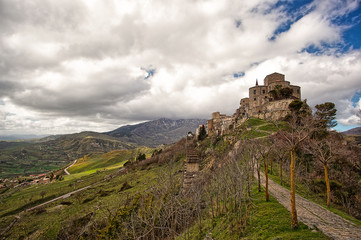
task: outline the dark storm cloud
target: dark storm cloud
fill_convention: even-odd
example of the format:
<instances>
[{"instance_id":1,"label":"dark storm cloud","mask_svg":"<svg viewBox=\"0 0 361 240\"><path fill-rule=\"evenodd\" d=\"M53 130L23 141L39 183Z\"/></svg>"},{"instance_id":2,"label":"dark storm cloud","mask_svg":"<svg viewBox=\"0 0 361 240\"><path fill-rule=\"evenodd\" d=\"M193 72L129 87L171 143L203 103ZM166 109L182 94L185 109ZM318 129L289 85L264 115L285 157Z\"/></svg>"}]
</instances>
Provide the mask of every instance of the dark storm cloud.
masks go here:
<instances>
[{"instance_id":1,"label":"dark storm cloud","mask_svg":"<svg viewBox=\"0 0 361 240\"><path fill-rule=\"evenodd\" d=\"M122 124L164 117L176 118L207 117L214 111L232 114L238 106L240 98L247 97L249 87L253 85L257 77L261 81L267 74L277 71L285 74L288 80L302 87L304 96L319 102L330 101L347 104L347 94L352 95L359 83L361 65L360 50L355 50L337 55L337 43L342 41L342 27L332 23L333 19L352 11L359 5L359 1L319 0L304 4L305 9L285 10L277 0L211 1L176 0L172 1L154 0L150 1L124 0L63 0L59 1L45 0L0 0L0 103L0 125L10 131L49 131L56 133L84 130L110 130ZM326 42L331 48L317 55L301 51L312 45L319 46ZM245 73L236 79L233 74L240 71ZM351 114L344 112L341 116L346 119ZM304 64L299 66L301 60Z\"/></svg>"},{"instance_id":2,"label":"dark storm cloud","mask_svg":"<svg viewBox=\"0 0 361 240\"><path fill-rule=\"evenodd\" d=\"M15 71L20 73L23 71L38 69L44 69L56 67L60 62L64 60L64 56L61 53L67 44L64 42L71 31L76 31L80 26L77 24L82 22L84 14L83 10L84 6L80 3L76 1L47 1L43 0L37 1L5 0L0 0L0 72L1 76L7 75L11 71L13 75ZM55 53L43 54L41 52L48 51L50 44L59 44L59 50L60 54Z\"/></svg>"},{"instance_id":3,"label":"dark storm cloud","mask_svg":"<svg viewBox=\"0 0 361 240\"><path fill-rule=\"evenodd\" d=\"M74 29L82 19L84 15L83 10L85 6L78 1L64 0L60 1L38 0L30 0L26 1L18 0L0 0L0 26L3 31L1 34L7 33L12 33L16 32L19 26L23 28L30 26L37 26L51 30L64 31L69 29Z\"/></svg>"},{"instance_id":4,"label":"dark storm cloud","mask_svg":"<svg viewBox=\"0 0 361 240\"><path fill-rule=\"evenodd\" d=\"M72 79L68 79L61 82L56 89L51 89L46 86L29 86L27 90L18 93L13 96L13 101L17 104L51 115L82 116L90 116L96 113L108 113L108 107L113 104L118 103L124 104L149 90L150 86L148 81L144 79L144 76L132 77L127 71L120 69L106 69L103 71L92 75L88 77L86 83ZM52 81L49 78L49 83Z\"/></svg>"},{"instance_id":5,"label":"dark storm cloud","mask_svg":"<svg viewBox=\"0 0 361 240\"><path fill-rule=\"evenodd\" d=\"M12 81L9 81L0 79L0 98L3 97L7 96L15 91L21 87L16 83Z\"/></svg>"}]
</instances>

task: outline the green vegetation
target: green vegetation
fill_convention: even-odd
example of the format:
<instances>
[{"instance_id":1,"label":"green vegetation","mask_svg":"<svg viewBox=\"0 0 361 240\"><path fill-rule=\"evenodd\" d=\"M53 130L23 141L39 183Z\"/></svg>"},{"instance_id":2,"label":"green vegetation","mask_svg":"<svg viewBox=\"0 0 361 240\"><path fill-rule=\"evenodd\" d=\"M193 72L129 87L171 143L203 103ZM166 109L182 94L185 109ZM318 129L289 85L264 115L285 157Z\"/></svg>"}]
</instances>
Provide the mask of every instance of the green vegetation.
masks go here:
<instances>
[{"instance_id":1,"label":"green vegetation","mask_svg":"<svg viewBox=\"0 0 361 240\"><path fill-rule=\"evenodd\" d=\"M301 196L311 201L320 205L338 215L356 224L357 225L361 226L361 221L353 217L346 213L345 214L345 209L331 202L331 204L328 208L325 201L326 197L324 192L321 192L317 193L313 191L308 187L301 181L296 181L296 193ZM271 179L279 184L281 183L279 173L279 167L278 163L273 163L273 173L272 175L269 171L269 176ZM287 174L283 176L283 182L282 186L288 189L290 189L290 182L289 177ZM319 180L325 189L325 184L323 180Z\"/></svg>"},{"instance_id":2,"label":"green vegetation","mask_svg":"<svg viewBox=\"0 0 361 240\"><path fill-rule=\"evenodd\" d=\"M47 138L33 142L8 142L0 141L0 178L12 177L44 173L61 168L67 165L67 164L75 159L91 153L102 153L111 151L117 149L133 149L137 146L135 144L125 143L118 140L113 137L98 133L90 132L84 132L80 133L60 136L53 138Z\"/></svg>"},{"instance_id":3,"label":"green vegetation","mask_svg":"<svg viewBox=\"0 0 361 240\"><path fill-rule=\"evenodd\" d=\"M140 148L133 150L117 150L102 154L97 153L87 155L82 158L78 159L77 163L67 170L72 174L86 171L103 170L101 169L112 167L112 168L117 167L122 167L126 161L130 160L133 161L137 153L140 154L146 154L148 155L152 153L153 149L147 148Z\"/></svg>"},{"instance_id":4,"label":"green vegetation","mask_svg":"<svg viewBox=\"0 0 361 240\"><path fill-rule=\"evenodd\" d=\"M86 190L74 194L70 197L66 199L57 201L35 210L21 214L21 218L17 224L7 234L8 239L17 239L20 237L38 238L51 239L57 238L57 236L72 236L73 233L91 222L93 227L97 227L97 224L104 224L104 222L109 216L109 211L116 211L121 203L125 201L130 197L143 192L147 189L155 184L156 179L168 172L169 166L165 165L159 166L155 166L150 169L130 171L129 173L125 174L118 173L118 168L113 168L113 166L119 166L119 161L103 171L98 171L91 173L97 169L80 172L82 168L75 168L78 173L65 176L64 180L45 185L36 185L29 187L9 190L6 194L1 195L0 219L0 228L3 229L14 219L14 215L19 214L22 210L74 190L94 184L94 185ZM104 162L108 162L113 157L118 157L121 162L120 150L115 152L104 155ZM182 158L174 168L177 173L182 167ZM89 166L100 166L93 163L95 158L88 161ZM96 236L97 232L88 228L87 235L89 231ZM100 156L95 157L101 162Z\"/></svg>"},{"instance_id":5,"label":"green vegetation","mask_svg":"<svg viewBox=\"0 0 361 240\"><path fill-rule=\"evenodd\" d=\"M207 236L217 239L256 239L282 239L286 240L293 239L329 239L321 232L313 232L305 225L301 223L297 230L292 230L290 227L291 213L285 208L272 197L271 197L269 202L264 201L264 192L258 192L256 188L253 188L252 195L252 206L249 210L249 217L246 228L242 228L236 220L236 217L231 214L224 214L214 219L208 218L203 219L202 224L193 226L190 230L177 238L179 240L186 238L192 240L203 239Z\"/></svg>"},{"instance_id":6,"label":"green vegetation","mask_svg":"<svg viewBox=\"0 0 361 240\"><path fill-rule=\"evenodd\" d=\"M266 123L267 123L267 121L257 118L251 118L247 120L244 124L245 126L250 127L254 127L262 125Z\"/></svg>"},{"instance_id":7,"label":"green vegetation","mask_svg":"<svg viewBox=\"0 0 361 240\"><path fill-rule=\"evenodd\" d=\"M260 126L258 129L263 131L274 132L278 131L278 128L273 124L265 124L267 125Z\"/></svg>"},{"instance_id":8,"label":"green vegetation","mask_svg":"<svg viewBox=\"0 0 361 240\"><path fill-rule=\"evenodd\" d=\"M252 171L252 167L263 170L268 167L268 176L279 182L279 165L282 159L284 171L283 177L284 185L289 188L290 184L288 164L289 152L282 145L279 129L289 130L291 126L286 122L275 124L269 121L258 119L248 119L245 123L237 127L230 135L207 137L197 143L194 139L192 150L202 158L201 171L188 191L182 190L182 180L186 150L184 146L192 143L184 139L165 148L159 149L141 148L129 150L118 150L106 153L93 152L80 158L75 165L68 169L71 175L65 176L63 180L54 182L50 184L6 189L0 192L0 229L3 229L11 223L16 215L20 215L20 219L4 237L11 239L76 239L130 239L139 237L150 238L203 239L207 237L217 239L328 239L323 233L309 230L303 223L298 223L298 228L291 230L291 214L271 196L268 202L264 200L265 189L258 193ZM297 193L315 202L325 206L324 182L310 173L319 174L318 167L310 154L303 152L301 148L296 148L298 172L306 175L296 178L296 187ZM69 197L28 212L22 211L54 198L87 186L87 189L73 194ZM341 212L336 205L332 204L329 209L360 225L360 222ZM343 181L337 182L331 179L331 186L342 188ZM337 165L332 165L330 172L335 173ZM84 141L88 141L93 136L87 136ZM298 115L298 124L302 116ZM323 190L314 191L317 187Z\"/></svg>"},{"instance_id":9,"label":"green vegetation","mask_svg":"<svg viewBox=\"0 0 361 240\"><path fill-rule=\"evenodd\" d=\"M207 137L207 133L204 125L203 124L200 128L199 134L198 137L198 141L202 141L203 140Z\"/></svg>"},{"instance_id":10,"label":"green vegetation","mask_svg":"<svg viewBox=\"0 0 361 240\"><path fill-rule=\"evenodd\" d=\"M259 130L255 130L251 129L253 130L243 132L242 135L242 139L246 139L244 140L250 139L262 137L268 136L270 134L266 132L257 131Z\"/></svg>"},{"instance_id":11,"label":"green vegetation","mask_svg":"<svg viewBox=\"0 0 361 240\"><path fill-rule=\"evenodd\" d=\"M253 194L253 202L255 205L254 210L250 216L250 220L249 225L245 234L248 239L306 239L329 239L321 232L312 232L306 225L302 224L299 225L298 229L294 230L290 229L291 216L290 212L279 203L272 196L268 202L264 201L264 193L262 192L260 193L254 189Z\"/></svg>"}]
</instances>

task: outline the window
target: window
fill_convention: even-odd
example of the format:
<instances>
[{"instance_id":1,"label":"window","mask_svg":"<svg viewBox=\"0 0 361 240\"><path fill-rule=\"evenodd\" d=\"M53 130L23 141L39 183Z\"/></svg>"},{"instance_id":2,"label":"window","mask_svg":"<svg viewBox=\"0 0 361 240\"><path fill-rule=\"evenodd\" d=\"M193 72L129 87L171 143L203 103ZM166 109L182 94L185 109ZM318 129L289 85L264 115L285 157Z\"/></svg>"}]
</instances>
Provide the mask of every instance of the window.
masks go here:
<instances>
[{"instance_id":1,"label":"window","mask_svg":"<svg viewBox=\"0 0 361 240\"><path fill-rule=\"evenodd\" d=\"M256 98L254 98L254 101L256 101Z\"/></svg>"},{"instance_id":2,"label":"window","mask_svg":"<svg viewBox=\"0 0 361 240\"><path fill-rule=\"evenodd\" d=\"M265 94L265 90L262 90L262 93Z\"/></svg>"},{"instance_id":3,"label":"window","mask_svg":"<svg viewBox=\"0 0 361 240\"><path fill-rule=\"evenodd\" d=\"M298 95L300 92L300 90L298 88L297 91Z\"/></svg>"},{"instance_id":4,"label":"window","mask_svg":"<svg viewBox=\"0 0 361 240\"><path fill-rule=\"evenodd\" d=\"M269 97L265 96L265 100L266 99Z\"/></svg>"},{"instance_id":5,"label":"window","mask_svg":"<svg viewBox=\"0 0 361 240\"><path fill-rule=\"evenodd\" d=\"M256 90L254 90L254 94L256 94Z\"/></svg>"}]
</instances>

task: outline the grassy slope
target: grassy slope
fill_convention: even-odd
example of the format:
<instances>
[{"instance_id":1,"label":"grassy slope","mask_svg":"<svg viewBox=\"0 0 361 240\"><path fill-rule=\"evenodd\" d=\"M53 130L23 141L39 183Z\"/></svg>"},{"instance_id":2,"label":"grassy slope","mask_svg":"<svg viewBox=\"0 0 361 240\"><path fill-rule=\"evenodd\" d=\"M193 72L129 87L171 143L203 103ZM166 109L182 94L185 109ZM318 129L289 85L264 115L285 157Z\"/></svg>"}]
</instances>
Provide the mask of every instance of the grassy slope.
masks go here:
<instances>
[{"instance_id":1,"label":"grassy slope","mask_svg":"<svg viewBox=\"0 0 361 240\"><path fill-rule=\"evenodd\" d=\"M360 226L361 226L361 221L355 218L344 212L342 208L331 203L329 207L327 207L326 202L326 193L324 193L318 194L313 192L306 186L300 182L296 180L296 193L301 196L309 200L322 206L327 209L344 218ZM277 163L273 163L273 174L269 173L269 177L274 181L280 184L279 168L279 166ZM282 186L288 189L290 189L290 183L289 176L285 175L285 173L283 173L283 184Z\"/></svg>"},{"instance_id":2,"label":"grassy slope","mask_svg":"<svg viewBox=\"0 0 361 240\"><path fill-rule=\"evenodd\" d=\"M110 136L98 133L90 132L81 132L83 133L70 134L52 138L45 138L46 141L14 143L1 141L0 144L0 178L15 177L21 175L25 175L43 173L58 169L66 165L71 159L94 152L107 152L116 149L133 149L137 146L135 144L122 142Z\"/></svg>"},{"instance_id":3,"label":"grassy slope","mask_svg":"<svg viewBox=\"0 0 361 240\"><path fill-rule=\"evenodd\" d=\"M145 148L140 148L133 150L118 150L110 152L103 154L91 154L87 155L82 158L78 159L77 163L67 170L72 174L87 171L93 171L100 170L106 168L113 167L111 168L117 167L121 167L124 163L130 159L134 159L139 153L145 153L148 157L153 151L153 149L144 147Z\"/></svg>"},{"instance_id":4,"label":"grassy slope","mask_svg":"<svg viewBox=\"0 0 361 240\"><path fill-rule=\"evenodd\" d=\"M298 230L292 230L290 225L291 219L291 213L279 203L272 196L269 202L265 202L264 192L259 193L256 188L254 188L252 198L254 204L249 217L247 228L243 231L239 228L238 223L233 220L232 216L224 215L213 220L209 219L203 219L201 227L197 224L190 230L189 239L203 239L208 235L215 239L280 239L288 240L293 239L329 239L321 232L313 232L304 224L300 223ZM178 237L178 239L185 239L185 234Z\"/></svg>"},{"instance_id":5,"label":"grassy slope","mask_svg":"<svg viewBox=\"0 0 361 240\"><path fill-rule=\"evenodd\" d=\"M154 166L148 169L134 171L127 174L115 177L105 182L100 182L110 174L116 172L116 167L120 166L125 158L122 158L120 152L90 157L72 168L73 174L65 177L63 181L47 185L38 185L23 189L14 189L0 196L0 198L11 192L11 196L3 198L0 208L0 230L13 220L16 209L20 209L32 195L33 201L41 200L40 191L47 191L45 198L65 193L93 183L100 183L98 185L62 201L58 201L47 206L43 210L26 213L9 233L11 239L16 239L22 236L27 236L31 239L50 239L55 238L61 229L67 227L77 220L92 212L94 213L93 219L106 220L111 212L118 208L124 199L137 193L141 193L154 184L159 175L170 170L166 164L159 166ZM254 192L253 198L254 204L248 228L244 231L237 230L237 224L232 222L232 216L223 215L214 220L203 219L202 234L196 225L191 231L191 239L199 239L204 238L206 234L211 232L213 238L222 239L328 239L321 233L314 233L303 225L296 231L292 231L290 227L290 213L272 198L270 202L265 202L263 193ZM272 130L268 123L259 119L251 120L245 122L250 129L243 133L239 133L241 138L246 137L254 137L265 131L266 135L270 134ZM122 191L122 186L126 182L132 186L129 190ZM177 164L176 171L183 169L183 158ZM110 165L114 159L118 159L114 165ZM107 167L106 171L95 171ZM95 157L100 161L94 161ZM95 163L101 161L102 163Z\"/></svg>"},{"instance_id":6,"label":"grassy slope","mask_svg":"<svg viewBox=\"0 0 361 240\"><path fill-rule=\"evenodd\" d=\"M252 198L254 206L250 213L250 216L247 228L242 231L238 223L234 221L232 215L223 215L214 219L204 218L201 225L197 224L190 230L190 233L185 233L176 239L203 239L207 236L217 239L304 239L329 239L321 232L313 232L305 225L301 223L297 230L292 230L290 225L291 219L291 213L279 203L272 196L269 202L265 202L264 192L259 193L254 188ZM278 130L272 123L259 119L249 119L231 134L239 139L249 139L267 136ZM220 140L214 148L215 151L222 152L227 149L227 141Z\"/></svg>"},{"instance_id":7,"label":"grassy slope","mask_svg":"<svg viewBox=\"0 0 361 240\"><path fill-rule=\"evenodd\" d=\"M341 216L351 221L360 226L361 226L361 221L356 219L343 211L340 206L332 205L328 208L325 203L326 196L324 195L317 194L313 192L308 188L301 183L297 181L296 188L296 192L301 196L320 205ZM260 136L259 132L263 132L269 135L278 130L276 126L270 122L264 120L258 119L248 119L244 125L252 129L245 132L241 134L248 136L258 137ZM279 169L277 163L274 163L273 172L274 170L274 175L269 175L271 179L280 184ZM290 189L289 184L289 177L284 175L284 180L287 180L283 186ZM282 123L280 126L283 127ZM288 184L287 182L288 179Z\"/></svg>"},{"instance_id":8,"label":"grassy slope","mask_svg":"<svg viewBox=\"0 0 361 240\"><path fill-rule=\"evenodd\" d=\"M290 212L279 203L272 196L269 202L266 202L265 199L264 192L260 192L254 191L253 199L255 206L254 210L250 218L250 223L245 235L247 236L247 239L329 239L321 232L313 232L304 224L300 223L298 230L292 230L290 225L291 221L291 216Z\"/></svg>"},{"instance_id":9,"label":"grassy slope","mask_svg":"<svg viewBox=\"0 0 361 240\"><path fill-rule=\"evenodd\" d=\"M170 166L164 165L162 166L155 166L148 170L137 170L124 175L119 175L102 182L108 176L118 170L111 167L106 170L89 174L91 171L81 172L67 176L63 181L45 185L39 185L31 187L27 189L22 189L4 201L8 203L8 207L16 208L24 204L22 200L28 198L31 194L36 199L41 199L40 194L41 191L47 191L47 195L60 195L60 192L64 193L93 183L99 184L80 193L75 194L69 198L57 201L46 206L46 208L23 214L20 221L15 226L8 234L9 239L16 239L22 236L29 236L30 239L55 239L62 227L66 227L71 226L73 222L85 216L89 213L95 213L91 220L106 220L109 216L109 211L114 212L126 198L137 193L141 193L154 184L155 179L168 170ZM0 228L3 228L13 220L15 214L11 214L0 219ZM122 191L122 186L126 181L132 188ZM9 209L5 206L1 205L1 213L9 213ZM176 167L176 171L182 169L183 159L181 159Z\"/></svg>"},{"instance_id":10,"label":"grassy slope","mask_svg":"<svg viewBox=\"0 0 361 240\"><path fill-rule=\"evenodd\" d=\"M90 155L83 161L69 169L72 174L64 176L64 180L62 181L44 185L40 184L31 186L11 189L0 195L1 202L0 209L0 217L5 215L16 214L24 209L46 201L61 195L97 182L103 178L106 174L106 173L96 172L99 170L109 170L113 171L123 166L126 161L129 160L129 156L133 155L139 152L145 152L148 154L153 150L148 148L143 148L130 151L126 150L118 150L103 154L94 154ZM40 193L44 191L46 192L43 200ZM109 175L109 171L105 171L107 172Z\"/></svg>"}]
</instances>

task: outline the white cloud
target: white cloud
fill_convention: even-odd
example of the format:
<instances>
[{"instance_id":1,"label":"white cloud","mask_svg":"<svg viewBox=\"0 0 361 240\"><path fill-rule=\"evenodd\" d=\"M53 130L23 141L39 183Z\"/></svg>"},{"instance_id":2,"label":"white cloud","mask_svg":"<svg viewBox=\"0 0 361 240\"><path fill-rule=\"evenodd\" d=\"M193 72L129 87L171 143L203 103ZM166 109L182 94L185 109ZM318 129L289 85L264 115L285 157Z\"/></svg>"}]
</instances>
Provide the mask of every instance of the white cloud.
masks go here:
<instances>
[{"instance_id":1,"label":"white cloud","mask_svg":"<svg viewBox=\"0 0 361 240\"><path fill-rule=\"evenodd\" d=\"M360 98L355 107L350 101L345 101L345 103L343 105L345 108L342 109L343 114L344 113L342 117L339 118L339 122L343 125L347 126L352 125L361 125L361 100Z\"/></svg>"},{"instance_id":2,"label":"white cloud","mask_svg":"<svg viewBox=\"0 0 361 240\"><path fill-rule=\"evenodd\" d=\"M302 86L302 94L312 105L327 101L334 101L338 109L338 117L344 124L354 124L354 113L350 99L361 87L359 79L361 66L360 50L339 53L337 46L343 42L341 34L345 27L336 24L334 20L358 7L359 1L317 0L297 11L286 12L284 7L274 8L276 0L222 1L209 0L197 1L186 0L166 1L157 0L151 1L56 1L44 0L35 2L10 0L1 2L0 19L0 95L4 102L0 113L2 132L36 131L53 133L76 132L82 130L110 130L122 124L142 121L163 117L181 118L196 117L208 118L214 110L232 114L238 106L240 99L248 95L248 88L254 85L256 77L261 82L266 75L275 72L283 72L291 83ZM302 50L312 45L318 47L323 51L318 54L310 54ZM276 30L290 23L290 28L274 36ZM245 76L235 79L232 73L245 72ZM145 80L149 68L154 69L154 75Z\"/></svg>"}]
</instances>

